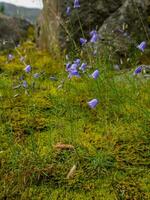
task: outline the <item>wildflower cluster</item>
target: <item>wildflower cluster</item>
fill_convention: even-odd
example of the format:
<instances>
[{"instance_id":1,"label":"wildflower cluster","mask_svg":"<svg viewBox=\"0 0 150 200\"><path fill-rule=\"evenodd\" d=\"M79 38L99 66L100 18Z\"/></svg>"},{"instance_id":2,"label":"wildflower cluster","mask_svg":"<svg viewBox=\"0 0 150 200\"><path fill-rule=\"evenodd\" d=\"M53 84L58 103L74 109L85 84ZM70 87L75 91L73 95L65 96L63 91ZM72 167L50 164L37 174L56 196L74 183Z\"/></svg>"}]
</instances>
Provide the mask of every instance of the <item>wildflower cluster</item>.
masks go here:
<instances>
[{"instance_id":1,"label":"wildflower cluster","mask_svg":"<svg viewBox=\"0 0 150 200\"><path fill-rule=\"evenodd\" d=\"M25 89L25 93L27 93L27 90L29 87L30 86L27 80L29 75L29 79L32 79L32 83L34 84L34 80L40 77L40 73L32 73L33 70L32 69L31 65L26 64L25 61L25 57L23 57L19 52L19 60L21 64L25 65L24 70L23 69L24 73L19 77L18 84L19 85L14 86L13 89L25 88L23 89ZM7 58L8 62L12 62L15 58L16 59L14 55L10 54L8 54ZM18 94L13 97L16 97L20 94ZM15 50L17 48L16 46Z\"/></svg>"},{"instance_id":2,"label":"wildflower cluster","mask_svg":"<svg viewBox=\"0 0 150 200\"><path fill-rule=\"evenodd\" d=\"M80 78L81 78L81 74L86 72L86 70L88 66L86 62L81 63L81 60L78 58L72 62L68 62L66 65L66 70L68 73L68 78L70 79L74 76ZM82 36L79 40L82 47L83 46L87 44L85 43L91 42L89 43L94 44L101 39L101 37L96 30L92 30L89 34L90 38L89 40L83 37ZM90 101L89 100L88 104L90 108L95 108L99 101L96 99L94 99ZM145 41L144 41L137 46L137 47L140 51L144 52L145 49L147 45ZM94 78L92 79L97 79L99 76L99 70L95 70L89 77ZM80 8L80 5L79 0L74 0L74 8L76 9ZM136 75L142 72L142 67L140 66L134 71L134 75ZM66 13L69 17L71 14L71 8L69 5L66 10ZM120 70L120 68L118 64L114 65L114 69L119 70ZM96 55L97 51L97 50L95 47L94 50L93 55ZM128 36L128 34L126 33L123 35ZM68 61L68 54L67 56L66 55ZM120 30L119 31L120 33Z\"/></svg>"},{"instance_id":3,"label":"wildflower cluster","mask_svg":"<svg viewBox=\"0 0 150 200\"><path fill-rule=\"evenodd\" d=\"M66 65L66 72L68 72L68 78L71 79L73 77L82 78L82 74L87 72L89 67L88 67L87 63L83 62L80 62L82 61L78 58L76 59L72 62L68 62ZM95 108L99 101L96 99L94 99L88 102L89 107L93 109L94 108ZM99 70L97 70L99 69L96 70L91 74L87 76L96 80L99 76ZM68 54L66 57L68 58Z\"/></svg>"},{"instance_id":4,"label":"wildflower cluster","mask_svg":"<svg viewBox=\"0 0 150 200\"><path fill-rule=\"evenodd\" d=\"M68 75L68 79L70 79L70 80L74 77L78 78L82 78L84 73L85 74L90 78L95 80L99 78L100 74L100 70L96 69L91 73L89 69L88 63L84 60L83 62L80 58L76 58L74 61L70 60L69 55L66 55L66 59L67 61L66 65L66 69L65 69ZM18 86L14 87L16 89L21 87L25 89L29 88L29 84L26 78L28 76L30 77L30 81L32 77L32 83L35 84L35 80L39 78L42 74L37 72L33 74L33 70L32 66L25 63L26 57L23 56L19 54L20 58L19 59L21 63L25 65L24 72L24 74L19 78L19 82L20 81ZM101 37L98 32L94 29L89 32L89 39L83 37L79 38L80 43L82 47L88 43L90 43L93 48L94 46L94 50L93 55L97 54L97 47L96 43L101 39ZM87 102L88 106L92 109L96 107L99 102L99 101L95 96L92 100L88 101ZM144 52L145 48L147 47L147 43L144 41L137 45L137 49L138 49L142 52ZM133 75L137 75L140 74L143 70L143 68L144 67L140 66L135 69ZM73 8L75 9L79 9L80 8L80 4L79 0L74 0ZM7 57L8 62L12 62L15 58L14 55L10 54ZM71 8L69 5L66 9L66 13L69 17L71 14ZM114 67L115 70L120 70L120 66L116 64ZM50 81L51 80L55 81L57 79L54 77L50 77ZM62 88L63 82L62 84L58 86L58 89Z\"/></svg>"}]
</instances>

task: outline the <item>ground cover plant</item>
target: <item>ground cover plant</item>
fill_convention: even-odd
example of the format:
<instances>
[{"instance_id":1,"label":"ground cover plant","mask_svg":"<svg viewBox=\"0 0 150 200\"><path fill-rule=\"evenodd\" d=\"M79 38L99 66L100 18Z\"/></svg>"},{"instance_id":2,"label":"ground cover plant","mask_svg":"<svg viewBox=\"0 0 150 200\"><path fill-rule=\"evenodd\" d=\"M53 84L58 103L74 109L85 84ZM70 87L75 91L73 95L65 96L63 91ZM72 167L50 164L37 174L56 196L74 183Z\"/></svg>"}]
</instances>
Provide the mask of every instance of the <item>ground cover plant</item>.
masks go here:
<instances>
[{"instance_id":1,"label":"ground cover plant","mask_svg":"<svg viewBox=\"0 0 150 200\"><path fill-rule=\"evenodd\" d=\"M0 139L1 143L0 150L1 165L0 170L0 199L53 199L51 200L60 199L72 200L83 199L89 200L94 199L98 200L129 199L150 199L150 148L149 144L150 140L150 95L149 91L150 83L148 71L148 66L144 65L136 66L137 61L143 58L147 43L144 41L135 47L135 56L131 58L130 69L119 70L120 65L114 65L108 60L107 55L100 59L97 55L95 44L101 38L95 29L90 34L90 45L92 42L92 47L88 56L82 55L82 51L88 40L82 36L79 39L81 46L76 53L72 53L58 57L50 54L48 52L39 50L34 43L29 40L21 44L10 51L2 52L0 56ZM74 9L80 8L80 1L74 1ZM71 15L69 6L67 9L67 15Z\"/></svg>"}]
</instances>

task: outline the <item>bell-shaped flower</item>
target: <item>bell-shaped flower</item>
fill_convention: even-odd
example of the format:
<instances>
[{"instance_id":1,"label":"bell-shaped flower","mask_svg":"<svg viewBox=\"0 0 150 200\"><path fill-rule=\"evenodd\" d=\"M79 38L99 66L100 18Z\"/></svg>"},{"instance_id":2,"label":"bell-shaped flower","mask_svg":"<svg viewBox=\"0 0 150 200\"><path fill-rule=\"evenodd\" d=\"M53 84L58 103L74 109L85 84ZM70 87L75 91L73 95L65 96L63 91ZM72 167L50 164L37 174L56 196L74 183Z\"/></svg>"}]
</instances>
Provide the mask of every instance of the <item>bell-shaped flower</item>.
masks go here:
<instances>
[{"instance_id":1,"label":"bell-shaped flower","mask_svg":"<svg viewBox=\"0 0 150 200\"><path fill-rule=\"evenodd\" d=\"M87 102L90 108L92 109L96 107L99 102L97 99L94 99L92 100L88 102Z\"/></svg>"},{"instance_id":2,"label":"bell-shaped flower","mask_svg":"<svg viewBox=\"0 0 150 200\"><path fill-rule=\"evenodd\" d=\"M31 66L29 65L27 65L24 70L25 70L25 72L29 73L31 70Z\"/></svg>"},{"instance_id":3,"label":"bell-shaped flower","mask_svg":"<svg viewBox=\"0 0 150 200\"><path fill-rule=\"evenodd\" d=\"M66 71L68 71L72 64L70 62L66 64Z\"/></svg>"},{"instance_id":4,"label":"bell-shaped flower","mask_svg":"<svg viewBox=\"0 0 150 200\"><path fill-rule=\"evenodd\" d=\"M81 63L80 59L77 59L73 62L76 64L78 65L76 66L80 65L80 61Z\"/></svg>"},{"instance_id":5,"label":"bell-shaped flower","mask_svg":"<svg viewBox=\"0 0 150 200\"><path fill-rule=\"evenodd\" d=\"M90 40L91 43L95 43L99 40L99 36L96 32L95 35L94 33Z\"/></svg>"},{"instance_id":6,"label":"bell-shaped flower","mask_svg":"<svg viewBox=\"0 0 150 200\"><path fill-rule=\"evenodd\" d=\"M93 79L97 79L99 76L99 70L95 70L91 75L92 78L93 76Z\"/></svg>"},{"instance_id":7,"label":"bell-shaped flower","mask_svg":"<svg viewBox=\"0 0 150 200\"><path fill-rule=\"evenodd\" d=\"M140 66L136 68L133 74L136 75L142 72L142 66Z\"/></svg>"},{"instance_id":8,"label":"bell-shaped flower","mask_svg":"<svg viewBox=\"0 0 150 200\"><path fill-rule=\"evenodd\" d=\"M68 78L72 78L73 76L77 77L81 77L80 76L77 70L75 68L74 70L70 70L69 73Z\"/></svg>"},{"instance_id":9,"label":"bell-shaped flower","mask_svg":"<svg viewBox=\"0 0 150 200\"><path fill-rule=\"evenodd\" d=\"M67 17L68 16L70 16L71 12L71 7L69 5L66 10Z\"/></svg>"},{"instance_id":10,"label":"bell-shaped flower","mask_svg":"<svg viewBox=\"0 0 150 200\"><path fill-rule=\"evenodd\" d=\"M84 72L87 66L87 64L86 63L82 63L82 64L79 69L83 71Z\"/></svg>"},{"instance_id":11,"label":"bell-shaped flower","mask_svg":"<svg viewBox=\"0 0 150 200\"><path fill-rule=\"evenodd\" d=\"M80 8L80 5L79 0L74 0L74 8Z\"/></svg>"},{"instance_id":12,"label":"bell-shaped flower","mask_svg":"<svg viewBox=\"0 0 150 200\"><path fill-rule=\"evenodd\" d=\"M147 47L147 43L144 41L140 43L137 47L137 48L143 52L144 52L145 48Z\"/></svg>"},{"instance_id":13,"label":"bell-shaped flower","mask_svg":"<svg viewBox=\"0 0 150 200\"><path fill-rule=\"evenodd\" d=\"M22 85L25 89L26 87L27 89L28 85L26 81L23 81Z\"/></svg>"},{"instance_id":14,"label":"bell-shaped flower","mask_svg":"<svg viewBox=\"0 0 150 200\"><path fill-rule=\"evenodd\" d=\"M96 30L92 30L90 33L91 38L93 35L97 34L97 31Z\"/></svg>"},{"instance_id":15,"label":"bell-shaped flower","mask_svg":"<svg viewBox=\"0 0 150 200\"><path fill-rule=\"evenodd\" d=\"M72 64L70 68L68 70L69 72L75 70L77 70L78 66L78 65L74 63L75 64Z\"/></svg>"},{"instance_id":16,"label":"bell-shaped flower","mask_svg":"<svg viewBox=\"0 0 150 200\"><path fill-rule=\"evenodd\" d=\"M87 43L87 39L83 38L80 38L80 43L82 46Z\"/></svg>"}]
</instances>

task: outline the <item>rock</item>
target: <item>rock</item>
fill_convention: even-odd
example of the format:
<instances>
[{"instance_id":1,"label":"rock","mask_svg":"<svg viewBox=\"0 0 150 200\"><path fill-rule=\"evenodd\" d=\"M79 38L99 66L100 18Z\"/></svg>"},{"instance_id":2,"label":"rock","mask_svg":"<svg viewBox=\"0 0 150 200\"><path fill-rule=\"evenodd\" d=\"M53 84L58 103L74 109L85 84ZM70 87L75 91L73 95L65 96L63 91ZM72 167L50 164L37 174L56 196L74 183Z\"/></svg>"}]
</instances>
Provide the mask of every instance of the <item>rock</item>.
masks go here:
<instances>
[{"instance_id":1,"label":"rock","mask_svg":"<svg viewBox=\"0 0 150 200\"><path fill-rule=\"evenodd\" d=\"M106 44L110 47L111 47L109 54L110 55L112 55L112 51L114 54L116 59L120 59L119 58L123 59L127 59L132 51L132 49L135 49L140 42L144 41L148 41L150 36L150 30L148 24L148 16L150 12L150 1L148 0L126 0L115 12L106 19L101 27L100 26L99 32L105 40L106 41L110 44L106 43L105 46L106 46ZM104 45L103 43L99 43L99 49L103 49Z\"/></svg>"},{"instance_id":2,"label":"rock","mask_svg":"<svg viewBox=\"0 0 150 200\"><path fill-rule=\"evenodd\" d=\"M0 14L0 50L11 48L15 47L13 46L17 44L18 44L19 40L24 38L26 37L28 32L28 28L31 26L30 23L25 20L24 20L17 18L8 17L2 14Z\"/></svg>"},{"instance_id":3,"label":"rock","mask_svg":"<svg viewBox=\"0 0 150 200\"><path fill-rule=\"evenodd\" d=\"M97 27L97 30L103 24L104 20L108 18L110 14L116 11L120 7L123 0L118 0L116 4L116 0L107 0L109 1L103 0L89 0L88 2L84 0L80 0L81 5L80 9L73 9L73 0L64 1L60 0L56 1L57 0L43 0L43 6L44 4L43 10L39 18L37 28L37 42L40 47L48 49L52 51L58 49L58 47L64 48L72 43L74 39L79 45L79 38L83 36L83 32L86 37L89 37L89 32ZM66 14L66 10L67 6L71 6L71 15L68 17ZM81 21L81 26L79 25Z\"/></svg>"},{"instance_id":4,"label":"rock","mask_svg":"<svg viewBox=\"0 0 150 200\"><path fill-rule=\"evenodd\" d=\"M61 0L43 0L44 7L40 17L38 21L37 32L37 42L40 47L48 49L52 51L57 51L59 47L63 49L67 48L71 46L71 43L75 48L74 40L77 45L79 44L79 38L82 37L89 39L89 32L94 29L99 30L103 37L104 45L109 42L112 46L111 50L119 55L127 57L128 52L132 45L135 46L137 41L146 40L146 31L147 33L147 38L149 33L148 22L148 18L150 11L150 1L148 0L95 0L91 0L87 1L83 0L80 0L80 8L76 9L73 8L73 4L74 0L63 1ZM71 15L67 17L66 10L67 6L71 6Z\"/></svg>"}]
</instances>

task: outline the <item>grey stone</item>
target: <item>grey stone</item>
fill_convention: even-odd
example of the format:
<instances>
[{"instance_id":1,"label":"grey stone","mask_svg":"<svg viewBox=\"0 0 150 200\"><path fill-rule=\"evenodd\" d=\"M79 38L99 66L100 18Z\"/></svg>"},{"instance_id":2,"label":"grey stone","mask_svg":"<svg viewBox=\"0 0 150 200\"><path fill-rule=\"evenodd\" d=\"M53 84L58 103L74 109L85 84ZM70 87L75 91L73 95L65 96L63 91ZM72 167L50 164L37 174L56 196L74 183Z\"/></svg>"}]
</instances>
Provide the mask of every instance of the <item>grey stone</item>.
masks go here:
<instances>
[{"instance_id":1,"label":"grey stone","mask_svg":"<svg viewBox=\"0 0 150 200\"><path fill-rule=\"evenodd\" d=\"M102 24L103 24L104 20L108 18L110 14L117 10L121 5L122 0L118 0L116 4L116 0L90 0L86 1L84 0L80 0L81 7L78 9L73 9L73 0L57 0L59 1L53 0L43 0L44 7L41 16L39 17L37 29L37 42L41 47L50 49L57 49L60 45L63 49L68 44L73 43L74 40L78 45L79 41L79 38L84 36L89 37L89 33L91 30L96 28L99 29ZM66 14L66 10L67 6L71 6L71 16L68 17Z\"/></svg>"},{"instance_id":2,"label":"grey stone","mask_svg":"<svg viewBox=\"0 0 150 200\"><path fill-rule=\"evenodd\" d=\"M150 0L89 0L87 1L83 0L79 0L80 4L81 5L79 9L73 9L73 0L43 0L44 7L40 17L38 21L37 30L37 42L40 47L48 49L53 52L58 50L59 48L64 49L70 47L72 43L75 46L79 44L79 37L85 37L89 40L89 32L93 29L99 30L99 32L103 37L103 43L101 40L99 46L106 46L108 43L112 45L111 50L117 54L126 57L129 51L132 46L136 46L141 40L148 40L149 35L148 18L150 11ZM66 10L67 6L71 6L71 15L68 17L66 14Z\"/></svg>"},{"instance_id":3,"label":"grey stone","mask_svg":"<svg viewBox=\"0 0 150 200\"><path fill-rule=\"evenodd\" d=\"M27 35L28 28L30 27L30 23L25 20L20 19L16 18L8 17L2 14L0 14L0 50L11 48L15 46L19 41L21 39L25 38Z\"/></svg>"}]
</instances>

